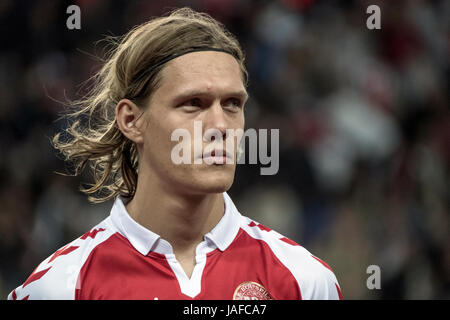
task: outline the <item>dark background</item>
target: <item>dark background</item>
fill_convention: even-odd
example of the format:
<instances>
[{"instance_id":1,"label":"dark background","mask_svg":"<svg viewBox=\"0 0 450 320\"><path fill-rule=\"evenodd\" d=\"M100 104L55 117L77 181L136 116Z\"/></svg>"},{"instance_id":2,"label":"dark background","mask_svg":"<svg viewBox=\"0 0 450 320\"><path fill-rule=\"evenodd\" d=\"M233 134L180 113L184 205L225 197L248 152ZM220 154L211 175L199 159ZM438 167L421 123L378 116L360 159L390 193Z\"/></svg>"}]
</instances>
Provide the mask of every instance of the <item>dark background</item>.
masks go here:
<instances>
[{"instance_id":1,"label":"dark background","mask_svg":"<svg viewBox=\"0 0 450 320\"><path fill-rule=\"evenodd\" d=\"M96 42L107 35L121 35L133 26L176 7L187 6L209 13L228 27L238 38L246 53L250 80L249 91L251 98L246 108L246 128L280 129L280 169L276 176L260 176L258 165L240 165L230 194L241 212L291 238L328 263L334 270L346 299L450 299L449 172L450 146L449 93L450 1L329 1L307 0L253 1L248 0L146 1L25 1L1 0L0 5L1 40L0 70L0 296L4 297L23 282L39 263L60 247L81 235L108 215L112 202L94 206L77 190L86 177L63 177L53 172L66 170L64 164L56 155L49 142L53 134L64 127L64 122L57 119L64 107L55 101L76 98L81 84L99 68L103 46ZM375 3L381 7L381 30L368 30L366 7ZM66 9L73 3L81 8L81 30L68 30ZM366 286L368 265L379 265L381 272L381 290L369 290Z\"/></svg>"}]
</instances>

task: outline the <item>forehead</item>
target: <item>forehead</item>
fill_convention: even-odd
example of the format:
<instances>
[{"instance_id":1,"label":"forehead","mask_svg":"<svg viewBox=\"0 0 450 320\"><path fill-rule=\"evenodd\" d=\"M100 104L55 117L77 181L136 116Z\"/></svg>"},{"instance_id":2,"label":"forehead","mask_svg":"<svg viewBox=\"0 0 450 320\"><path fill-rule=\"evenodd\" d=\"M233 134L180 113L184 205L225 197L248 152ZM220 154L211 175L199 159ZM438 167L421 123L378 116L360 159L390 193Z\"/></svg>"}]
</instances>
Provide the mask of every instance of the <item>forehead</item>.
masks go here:
<instances>
[{"instance_id":1,"label":"forehead","mask_svg":"<svg viewBox=\"0 0 450 320\"><path fill-rule=\"evenodd\" d=\"M184 89L194 89L211 88L235 90L245 90L242 78L242 73L239 64L233 56L227 53L212 51L201 51L186 54L176 58L168 62L161 72L161 84L160 89L167 89L175 92Z\"/></svg>"}]
</instances>

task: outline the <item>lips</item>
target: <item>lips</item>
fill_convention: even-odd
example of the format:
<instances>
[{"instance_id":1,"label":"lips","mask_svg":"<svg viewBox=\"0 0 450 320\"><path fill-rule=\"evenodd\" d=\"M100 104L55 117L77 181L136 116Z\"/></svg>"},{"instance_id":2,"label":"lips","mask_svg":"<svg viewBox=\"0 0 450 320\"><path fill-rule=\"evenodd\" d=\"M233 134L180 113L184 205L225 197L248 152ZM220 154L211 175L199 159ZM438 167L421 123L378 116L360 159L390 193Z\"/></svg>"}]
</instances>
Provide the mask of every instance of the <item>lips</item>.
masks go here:
<instances>
[{"instance_id":1,"label":"lips","mask_svg":"<svg viewBox=\"0 0 450 320\"><path fill-rule=\"evenodd\" d=\"M210 152L201 154L201 158L208 164L225 164L227 160L228 159L233 160L233 155L230 153L224 150L219 150L215 149Z\"/></svg>"},{"instance_id":2,"label":"lips","mask_svg":"<svg viewBox=\"0 0 450 320\"><path fill-rule=\"evenodd\" d=\"M211 157L215 157L217 152L217 156L220 157L222 156L228 158L232 159L232 155L224 150L212 150L210 154ZM203 154L202 157L204 158L210 155Z\"/></svg>"}]
</instances>

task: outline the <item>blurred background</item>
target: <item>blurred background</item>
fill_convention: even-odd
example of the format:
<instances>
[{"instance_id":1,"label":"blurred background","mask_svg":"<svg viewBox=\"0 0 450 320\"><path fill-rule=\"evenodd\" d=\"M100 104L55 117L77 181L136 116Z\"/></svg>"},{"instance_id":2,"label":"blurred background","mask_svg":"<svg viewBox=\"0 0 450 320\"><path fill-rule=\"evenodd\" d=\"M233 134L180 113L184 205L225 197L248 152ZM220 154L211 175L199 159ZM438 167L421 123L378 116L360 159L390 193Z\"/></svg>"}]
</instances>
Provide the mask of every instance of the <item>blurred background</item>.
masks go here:
<instances>
[{"instance_id":1,"label":"blurred background","mask_svg":"<svg viewBox=\"0 0 450 320\"><path fill-rule=\"evenodd\" d=\"M260 165L239 165L234 186L229 192L241 212L291 238L328 263L338 278L345 299L450 299L449 171L450 149L449 84L450 18L450 2L444 0L346 1L292 0L255 1L247 0L136 1L75 0L71 1L24 1L2 0L0 4L1 43L0 65L0 297L4 298L16 287L22 284L39 263L59 248L82 234L109 215L112 202L94 206L77 190L86 177L63 177L53 172L66 170L50 145L50 137L64 127L64 121L57 121L63 106L54 100L75 99L81 84L97 71L103 47L95 43L107 35L121 35L133 26L176 7L186 6L209 13L228 27L237 37L245 50L250 78L246 122L246 128L280 129L280 167L277 176L260 176ZM381 30L368 30L366 7L375 3L381 8ZM66 9L73 3L81 8L81 30L68 30ZM366 268L377 264L381 271L381 289L368 290Z\"/></svg>"}]
</instances>

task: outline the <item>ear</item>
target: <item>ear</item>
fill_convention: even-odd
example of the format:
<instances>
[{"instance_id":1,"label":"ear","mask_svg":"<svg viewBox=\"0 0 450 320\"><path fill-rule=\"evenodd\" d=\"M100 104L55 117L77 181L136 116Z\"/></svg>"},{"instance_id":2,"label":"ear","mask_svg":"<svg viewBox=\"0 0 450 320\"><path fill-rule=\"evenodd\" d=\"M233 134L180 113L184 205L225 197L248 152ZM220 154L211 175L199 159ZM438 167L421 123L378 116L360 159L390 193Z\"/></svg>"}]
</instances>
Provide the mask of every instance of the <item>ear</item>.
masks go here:
<instances>
[{"instance_id":1,"label":"ear","mask_svg":"<svg viewBox=\"0 0 450 320\"><path fill-rule=\"evenodd\" d=\"M142 116L143 112L135 103L128 99L123 99L118 102L116 107L115 112L117 124L121 132L129 139L137 144L143 143L143 135L141 130L139 129L143 127L143 121L144 121Z\"/></svg>"}]
</instances>

